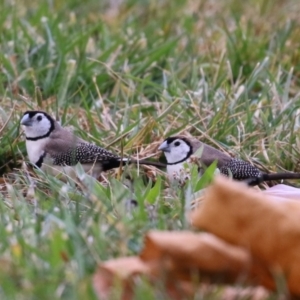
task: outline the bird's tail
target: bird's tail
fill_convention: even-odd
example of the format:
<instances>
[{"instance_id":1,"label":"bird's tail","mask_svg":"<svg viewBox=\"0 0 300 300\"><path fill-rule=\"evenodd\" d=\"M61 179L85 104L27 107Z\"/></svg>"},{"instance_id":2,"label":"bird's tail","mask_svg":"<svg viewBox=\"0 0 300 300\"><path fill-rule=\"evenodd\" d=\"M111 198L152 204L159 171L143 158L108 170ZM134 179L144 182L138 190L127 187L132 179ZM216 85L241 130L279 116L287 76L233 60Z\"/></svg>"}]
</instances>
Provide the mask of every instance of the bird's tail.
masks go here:
<instances>
[{"instance_id":1,"label":"bird's tail","mask_svg":"<svg viewBox=\"0 0 300 300\"><path fill-rule=\"evenodd\" d=\"M300 179L300 173L279 173L267 174L265 173L260 176L259 177L246 179L245 182L250 186L254 186L259 184L265 181L281 180L290 179Z\"/></svg>"},{"instance_id":2,"label":"bird's tail","mask_svg":"<svg viewBox=\"0 0 300 300\"><path fill-rule=\"evenodd\" d=\"M122 158L123 165L124 164L136 164L145 165L154 166L158 168L166 168L166 164L160 162L147 160L145 159L138 160L134 159L126 158Z\"/></svg>"},{"instance_id":3,"label":"bird's tail","mask_svg":"<svg viewBox=\"0 0 300 300\"><path fill-rule=\"evenodd\" d=\"M127 158L118 158L120 159L116 159L108 160L104 162L102 162L102 171L107 171L111 169L121 167L119 166L124 166L127 164L136 164L145 165L154 166L160 169L164 168L167 166L165 164L158 162L146 160L147 159L138 160Z\"/></svg>"}]
</instances>

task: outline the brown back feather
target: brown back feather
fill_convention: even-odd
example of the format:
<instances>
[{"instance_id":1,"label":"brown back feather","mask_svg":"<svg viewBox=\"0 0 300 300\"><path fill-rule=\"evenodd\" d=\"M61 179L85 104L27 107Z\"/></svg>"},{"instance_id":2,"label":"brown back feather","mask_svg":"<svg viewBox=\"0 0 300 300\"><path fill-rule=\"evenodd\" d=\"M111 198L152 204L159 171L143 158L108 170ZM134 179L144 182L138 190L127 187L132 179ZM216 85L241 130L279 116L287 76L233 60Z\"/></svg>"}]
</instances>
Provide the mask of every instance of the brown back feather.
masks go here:
<instances>
[{"instance_id":1,"label":"brown back feather","mask_svg":"<svg viewBox=\"0 0 300 300\"><path fill-rule=\"evenodd\" d=\"M221 167L227 163L233 158L231 157L225 153L221 152L221 151L210 146L200 141L195 138L178 135L177 137L183 140L192 146L193 151L193 155L199 148L203 147L202 155L201 155L200 159L203 164L207 166L208 166L216 160L218 160L218 161L217 165L219 169Z\"/></svg>"},{"instance_id":2,"label":"brown back feather","mask_svg":"<svg viewBox=\"0 0 300 300\"><path fill-rule=\"evenodd\" d=\"M64 152L68 150L69 149L74 147L80 143L85 142L85 141L76 136L70 131L60 126L59 122L55 122L55 128L51 133L49 137L49 140L46 145L47 152L51 155L60 152Z\"/></svg>"}]
</instances>

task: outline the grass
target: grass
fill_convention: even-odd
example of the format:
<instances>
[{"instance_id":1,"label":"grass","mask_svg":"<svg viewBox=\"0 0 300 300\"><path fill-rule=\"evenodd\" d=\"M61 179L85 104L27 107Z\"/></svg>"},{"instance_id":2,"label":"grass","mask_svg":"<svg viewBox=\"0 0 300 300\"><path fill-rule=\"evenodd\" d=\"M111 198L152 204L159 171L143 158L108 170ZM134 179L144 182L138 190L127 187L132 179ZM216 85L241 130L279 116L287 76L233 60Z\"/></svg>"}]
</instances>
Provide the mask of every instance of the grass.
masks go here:
<instances>
[{"instance_id":1,"label":"grass","mask_svg":"<svg viewBox=\"0 0 300 300\"><path fill-rule=\"evenodd\" d=\"M299 171L299 121L300 96L299 92L300 56L299 6L297 0L204 1L139 1L135 0L103 1L29 1L15 2L2 0L0 19L0 96L0 182L1 186L0 217L0 261L0 299L96 299L90 280L97 262L114 257L135 254L141 249L143 234L152 228L174 230L186 229L185 206L181 190L175 190L171 195L167 193L165 177L153 169L138 170L134 182L134 194L124 188L114 172L107 174L107 184L103 185L82 174L81 185L77 185L71 180L67 183L41 173L33 182L32 175L20 167L27 154L19 125L19 118L25 110L40 108L58 117L64 126L71 126L79 136L117 152L140 157L159 156L155 149L164 137L181 132L188 132L206 142L235 156L254 161L269 171ZM131 196L136 198L140 205L131 215L126 212L123 202ZM156 218L150 218L144 210L145 203L156 203ZM137 292L137 298L148 293L152 300L150 289L141 286ZM141 173L152 179L149 183L141 178Z\"/></svg>"}]
</instances>

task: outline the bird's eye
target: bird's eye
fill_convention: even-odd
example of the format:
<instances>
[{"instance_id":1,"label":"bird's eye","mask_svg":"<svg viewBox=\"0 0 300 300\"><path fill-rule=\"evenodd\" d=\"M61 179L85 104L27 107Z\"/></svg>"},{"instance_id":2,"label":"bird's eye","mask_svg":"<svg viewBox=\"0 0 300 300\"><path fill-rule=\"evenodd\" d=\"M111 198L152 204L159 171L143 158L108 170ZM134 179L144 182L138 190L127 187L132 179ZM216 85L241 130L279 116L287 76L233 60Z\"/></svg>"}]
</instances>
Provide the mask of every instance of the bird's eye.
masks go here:
<instances>
[{"instance_id":1,"label":"bird's eye","mask_svg":"<svg viewBox=\"0 0 300 300\"><path fill-rule=\"evenodd\" d=\"M37 119L39 121L43 120L42 119L42 116L38 116Z\"/></svg>"},{"instance_id":2,"label":"bird's eye","mask_svg":"<svg viewBox=\"0 0 300 300\"><path fill-rule=\"evenodd\" d=\"M179 146L180 144L179 140L178 142L177 140L174 144L175 146Z\"/></svg>"}]
</instances>

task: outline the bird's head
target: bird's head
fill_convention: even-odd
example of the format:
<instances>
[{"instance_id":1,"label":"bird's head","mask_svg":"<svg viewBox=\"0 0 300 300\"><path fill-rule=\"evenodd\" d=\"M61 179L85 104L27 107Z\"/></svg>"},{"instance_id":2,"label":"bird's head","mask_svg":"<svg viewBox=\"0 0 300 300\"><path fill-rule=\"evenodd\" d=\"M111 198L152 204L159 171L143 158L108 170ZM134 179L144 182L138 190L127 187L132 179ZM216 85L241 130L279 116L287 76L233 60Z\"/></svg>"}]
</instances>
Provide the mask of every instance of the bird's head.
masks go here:
<instances>
[{"instance_id":1,"label":"bird's head","mask_svg":"<svg viewBox=\"0 0 300 300\"><path fill-rule=\"evenodd\" d=\"M24 127L25 134L27 140L37 140L49 136L51 132L55 129L55 123L56 123L53 118L46 113L42 111L26 111L23 116L20 122Z\"/></svg>"},{"instance_id":2,"label":"bird's head","mask_svg":"<svg viewBox=\"0 0 300 300\"><path fill-rule=\"evenodd\" d=\"M175 136L173 137L169 137L162 142L158 149L164 152L168 164L175 164L183 162L187 159L192 155L194 151L192 143L190 142L188 138L181 136Z\"/></svg>"}]
</instances>

